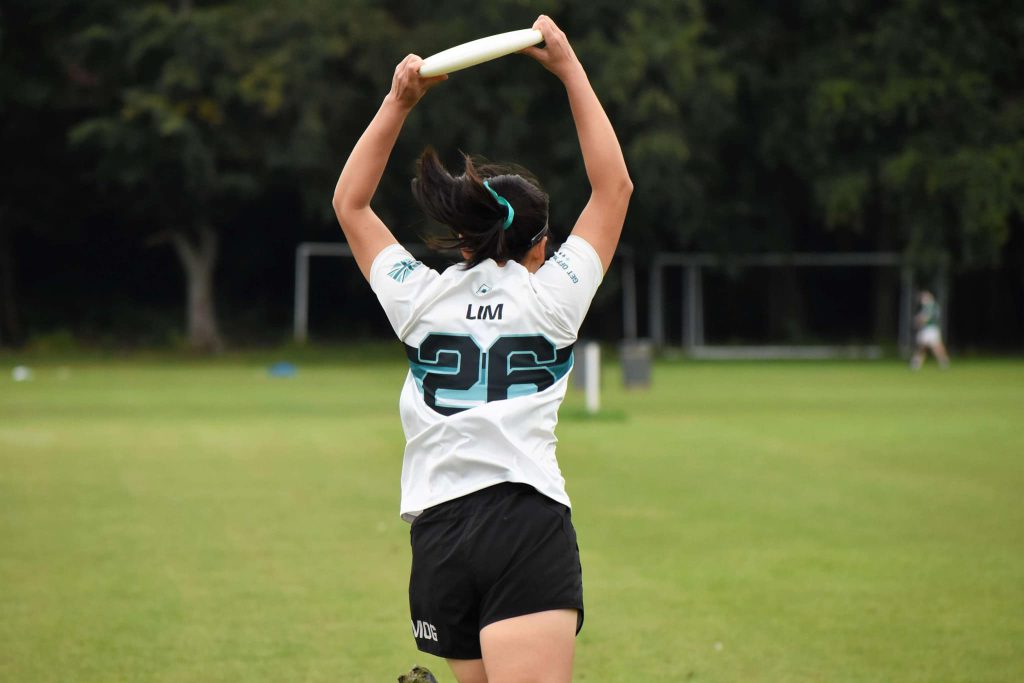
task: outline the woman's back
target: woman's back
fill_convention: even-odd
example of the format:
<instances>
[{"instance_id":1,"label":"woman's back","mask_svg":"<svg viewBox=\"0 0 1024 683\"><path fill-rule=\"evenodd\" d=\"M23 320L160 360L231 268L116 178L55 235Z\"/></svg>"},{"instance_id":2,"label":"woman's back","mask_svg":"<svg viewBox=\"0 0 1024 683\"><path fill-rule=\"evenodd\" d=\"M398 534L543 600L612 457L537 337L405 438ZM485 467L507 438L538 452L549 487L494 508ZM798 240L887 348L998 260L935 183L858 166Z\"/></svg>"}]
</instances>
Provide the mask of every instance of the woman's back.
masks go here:
<instances>
[{"instance_id":1,"label":"woman's back","mask_svg":"<svg viewBox=\"0 0 1024 683\"><path fill-rule=\"evenodd\" d=\"M424 266L397 244L383 251L373 263L370 281L405 349L411 367L401 397L401 416L407 440L402 479L402 515L410 520L426 508L500 482L526 482L554 500L570 505L555 457L557 409L564 398L576 335L603 275L600 260L591 246L580 237L571 237L534 275L514 260L501 265L489 259L470 269L455 265L441 274Z\"/></svg>"}]
</instances>

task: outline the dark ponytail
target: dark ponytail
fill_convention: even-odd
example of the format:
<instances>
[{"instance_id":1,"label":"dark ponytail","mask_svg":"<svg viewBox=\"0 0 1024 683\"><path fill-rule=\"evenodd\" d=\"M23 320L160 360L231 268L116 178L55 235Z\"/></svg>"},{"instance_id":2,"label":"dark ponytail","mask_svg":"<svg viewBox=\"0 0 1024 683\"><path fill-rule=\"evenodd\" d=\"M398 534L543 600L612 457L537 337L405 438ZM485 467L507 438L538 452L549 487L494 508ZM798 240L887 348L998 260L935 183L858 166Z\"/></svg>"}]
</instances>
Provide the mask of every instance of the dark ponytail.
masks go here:
<instances>
[{"instance_id":1,"label":"dark ponytail","mask_svg":"<svg viewBox=\"0 0 1024 683\"><path fill-rule=\"evenodd\" d=\"M519 167L478 162L463 154L465 167L463 175L454 177L447 171L432 148L426 148L417 164L417 174L412 183L412 192L417 202L427 216L450 229L450 234L426 237L427 246L436 249L464 249L470 254L465 267L470 268L489 258L499 261L513 260L520 261L540 238L547 224L548 198L528 171ZM504 224L508 215L506 207L498 202L484 185L485 179L492 190L506 199L515 211L514 219L506 231Z\"/></svg>"}]
</instances>

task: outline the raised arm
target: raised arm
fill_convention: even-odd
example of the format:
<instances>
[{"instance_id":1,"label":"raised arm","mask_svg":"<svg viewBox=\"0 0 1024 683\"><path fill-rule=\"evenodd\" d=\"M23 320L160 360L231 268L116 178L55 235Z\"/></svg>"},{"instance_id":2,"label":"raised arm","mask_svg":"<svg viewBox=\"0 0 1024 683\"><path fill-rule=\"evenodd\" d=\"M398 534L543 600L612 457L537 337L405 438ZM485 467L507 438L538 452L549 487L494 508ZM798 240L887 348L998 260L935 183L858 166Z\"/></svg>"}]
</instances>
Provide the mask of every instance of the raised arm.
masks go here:
<instances>
[{"instance_id":1,"label":"raised arm","mask_svg":"<svg viewBox=\"0 0 1024 683\"><path fill-rule=\"evenodd\" d=\"M377 113L354 147L340 175L333 197L333 205L337 218L362 274L368 279L374 258L386 247L397 242L391 232L370 207L370 202L377 188L400 131L408 114L426 91L448 76L442 76L428 79L420 78L418 71L423 59L409 54L396 68L391 89Z\"/></svg>"},{"instance_id":2,"label":"raised arm","mask_svg":"<svg viewBox=\"0 0 1024 683\"><path fill-rule=\"evenodd\" d=\"M633 186L614 130L590 83L585 71L572 49L565 35L548 16L540 16L532 27L543 32L545 48L527 48L524 53L534 58L560 79L566 88L572 113L576 126L587 175L591 186L591 197L575 224L572 233L585 239L597 251L606 272L610 265L619 240Z\"/></svg>"}]
</instances>

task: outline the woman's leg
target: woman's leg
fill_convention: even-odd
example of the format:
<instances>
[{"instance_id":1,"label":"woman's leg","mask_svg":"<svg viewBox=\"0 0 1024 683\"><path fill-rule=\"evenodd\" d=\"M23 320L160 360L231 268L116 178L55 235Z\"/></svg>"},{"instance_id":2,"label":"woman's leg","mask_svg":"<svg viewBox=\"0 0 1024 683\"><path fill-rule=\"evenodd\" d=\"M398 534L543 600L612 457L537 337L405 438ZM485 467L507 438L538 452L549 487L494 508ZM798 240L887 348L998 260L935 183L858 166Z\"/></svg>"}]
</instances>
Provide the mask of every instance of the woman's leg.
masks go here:
<instances>
[{"instance_id":1,"label":"woman's leg","mask_svg":"<svg viewBox=\"0 0 1024 683\"><path fill-rule=\"evenodd\" d=\"M482 659L464 660L466 659L448 659L447 662L458 683L488 683L488 679Z\"/></svg>"},{"instance_id":2,"label":"woman's leg","mask_svg":"<svg viewBox=\"0 0 1024 683\"><path fill-rule=\"evenodd\" d=\"M577 612L574 608L540 612L502 620L488 625L479 634L487 683L571 683L577 621Z\"/></svg>"},{"instance_id":3,"label":"woman's leg","mask_svg":"<svg viewBox=\"0 0 1024 683\"><path fill-rule=\"evenodd\" d=\"M933 345L932 350L941 367L944 368L949 365L949 357L941 338Z\"/></svg>"}]
</instances>

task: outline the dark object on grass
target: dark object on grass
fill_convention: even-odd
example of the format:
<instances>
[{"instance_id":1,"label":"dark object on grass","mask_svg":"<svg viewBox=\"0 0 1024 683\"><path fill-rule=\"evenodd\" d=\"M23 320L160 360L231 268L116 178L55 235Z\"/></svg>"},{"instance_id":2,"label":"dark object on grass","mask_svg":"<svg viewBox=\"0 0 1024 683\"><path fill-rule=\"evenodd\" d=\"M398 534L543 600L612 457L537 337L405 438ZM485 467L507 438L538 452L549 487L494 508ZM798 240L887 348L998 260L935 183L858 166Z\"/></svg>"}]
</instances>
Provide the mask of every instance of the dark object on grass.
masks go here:
<instances>
[{"instance_id":1,"label":"dark object on grass","mask_svg":"<svg viewBox=\"0 0 1024 683\"><path fill-rule=\"evenodd\" d=\"M620 348L620 356L624 387L629 388L649 388L651 384L652 346L649 340L628 340L623 342Z\"/></svg>"},{"instance_id":2,"label":"dark object on grass","mask_svg":"<svg viewBox=\"0 0 1024 683\"><path fill-rule=\"evenodd\" d=\"M406 674L398 676L398 683L438 683L437 679L430 671L423 667L415 666Z\"/></svg>"}]
</instances>

